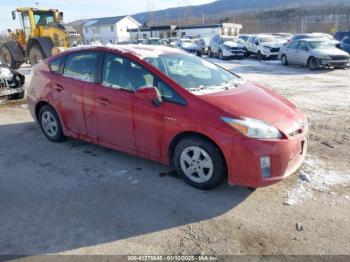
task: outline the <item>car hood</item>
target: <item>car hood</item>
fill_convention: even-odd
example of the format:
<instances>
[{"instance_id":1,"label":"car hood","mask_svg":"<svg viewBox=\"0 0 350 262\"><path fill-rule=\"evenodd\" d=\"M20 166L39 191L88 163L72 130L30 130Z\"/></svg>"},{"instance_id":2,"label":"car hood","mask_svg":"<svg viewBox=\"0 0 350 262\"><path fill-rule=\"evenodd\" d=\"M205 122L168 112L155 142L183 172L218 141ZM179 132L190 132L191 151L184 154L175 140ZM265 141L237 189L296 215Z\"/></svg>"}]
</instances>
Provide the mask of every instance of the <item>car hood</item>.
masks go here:
<instances>
[{"instance_id":1,"label":"car hood","mask_svg":"<svg viewBox=\"0 0 350 262\"><path fill-rule=\"evenodd\" d=\"M240 44L232 41L228 41L224 43L224 46L231 47L239 47L243 48L243 45Z\"/></svg>"},{"instance_id":2,"label":"car hood","mask_svg":"<svg viewBox=\"0 0 350 262\"><path fill-rule=\"evenodd\" d=\"M198 49L200 48L197 44L193 43L182 43L181 46L182 48L187 49Z\"/></svg>"},{"instance_id":3,"label":"car hood","mask_svg":"<svg viewBox=\"0 0 350 262\"><path fill-rule=\"evenodd\" d=\"M313 52L319 55L337 55L350 56L347 53L342 50L339 49L334 47L335 48L318 49L313 49Z\"/></svg>"},{"instance_id":4,"label":"car hood","mask_svg":"<svg viewBox=\"0 0 350 262\"><path fill-rule=\"evenodd\" d=\"M300 128L304 120L304 114L298 109L294 103L267 88L265 88L251 82L246 82L237 87L228 91L203 95L200 98L213 105L220 108L232 116L237 118L240 117L247 117L261 120L276 127L285 134L289 134Z\"/></svg>"},{"instance_id":5,"label":"car hood","mask_svg":"<svg viewBox=\"0 0 350 262\"><path fill-rule=\"evenodd\" d=\"M282 42L267 42L262 44L263 47L278 48L282 46L283 46L284 43Z\"/></svg>"}]
</instances>

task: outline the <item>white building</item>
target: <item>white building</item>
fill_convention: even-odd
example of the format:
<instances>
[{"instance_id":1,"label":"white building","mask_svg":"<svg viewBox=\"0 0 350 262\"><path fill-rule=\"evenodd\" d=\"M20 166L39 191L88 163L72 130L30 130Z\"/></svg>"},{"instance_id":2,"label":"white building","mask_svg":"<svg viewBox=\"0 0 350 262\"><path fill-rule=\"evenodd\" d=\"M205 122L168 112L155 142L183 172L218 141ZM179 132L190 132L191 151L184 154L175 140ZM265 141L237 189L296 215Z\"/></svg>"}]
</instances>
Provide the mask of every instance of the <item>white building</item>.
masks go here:
<instances>
[{"instance_id":1,"label":"white building","mask_svg":"<svg viewBox=\"0 0 350 262\"><path fill-rule=\"evenodd\" d=\"M129 29L130 35L131 33L130 39L133 43L140 39L146 39L154 37L162 38L177 37L182 37L190 35L198 35L202 37L210 37L217 34L224 35L237 36L242 28L242 24L226 23L220 24L210 24L194 25L180 26L172 25L158 26L154 26L147 28L139 28Z\"/></svg>"},{"instance_id":2,"label":"white building","mask_svg":"<svg viewBox=\"0 0 350 262\"><path fill-rule=\"evenodd\" d=\"M111 17L91 19L83 25L83 29L84 41L86 45L93 41L99 41L104 44L111 43L116 44L114 43L119 43L126 42L130 41L130 34L129 29L138 29L141 25L135 19L130 16L119 16L115 17Z\"/></svg>"}]
</instances>

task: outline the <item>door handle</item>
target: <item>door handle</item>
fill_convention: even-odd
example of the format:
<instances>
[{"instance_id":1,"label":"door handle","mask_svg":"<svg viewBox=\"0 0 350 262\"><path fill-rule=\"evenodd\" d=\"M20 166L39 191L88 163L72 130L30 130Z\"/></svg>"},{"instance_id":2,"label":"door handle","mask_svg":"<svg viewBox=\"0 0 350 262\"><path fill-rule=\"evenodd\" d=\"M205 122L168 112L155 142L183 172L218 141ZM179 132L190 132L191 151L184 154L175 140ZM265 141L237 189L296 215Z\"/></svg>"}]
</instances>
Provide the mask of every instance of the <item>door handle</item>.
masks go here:
<instances>
[{"instance_id":1,"label":"door handle","mask_svg":"<svg viewBox=\"0 0 350 262\"><path fill-rule=\"evenodd\" d=\"M103 97L100 97L95 100L102 105L106 106L110 104L110 101L107 99Z\"/></svg>"},{"instance_id":2,"label":"door handle","mask_svg":"<svg viewBox=\"0 0 350 262\"><path fill-rule=\"evenodd\" d=\"M62 85L58 84L54 84L54 89L59 92L60 92L64 90L64 87Z\"/></svg>"}]
</instances>

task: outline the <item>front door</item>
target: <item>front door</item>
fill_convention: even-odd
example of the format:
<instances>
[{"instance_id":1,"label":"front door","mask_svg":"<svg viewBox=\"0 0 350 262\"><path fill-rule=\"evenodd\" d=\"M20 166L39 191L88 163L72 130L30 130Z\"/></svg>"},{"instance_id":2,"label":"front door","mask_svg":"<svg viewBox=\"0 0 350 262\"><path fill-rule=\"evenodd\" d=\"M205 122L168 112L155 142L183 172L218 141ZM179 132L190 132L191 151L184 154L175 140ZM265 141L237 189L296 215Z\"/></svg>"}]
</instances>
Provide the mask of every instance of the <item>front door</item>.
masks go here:
<instances>
[{"instance_id":1,"label":"front door","mask_svg":"<svg viewBox=\"0 0 350 262\"><path fill-rule=\"evenodd\" d=\"M132 119L132 108L131 99L133 92L130 82L126 75L126 61L121 57L111 53L105 53L104 58L103 65L102 82L96 90L96 98L97 133L98 131L97 137L99 141L124 148L126 151L135 150L134 129Z\"/></svg>"}]
</instances>

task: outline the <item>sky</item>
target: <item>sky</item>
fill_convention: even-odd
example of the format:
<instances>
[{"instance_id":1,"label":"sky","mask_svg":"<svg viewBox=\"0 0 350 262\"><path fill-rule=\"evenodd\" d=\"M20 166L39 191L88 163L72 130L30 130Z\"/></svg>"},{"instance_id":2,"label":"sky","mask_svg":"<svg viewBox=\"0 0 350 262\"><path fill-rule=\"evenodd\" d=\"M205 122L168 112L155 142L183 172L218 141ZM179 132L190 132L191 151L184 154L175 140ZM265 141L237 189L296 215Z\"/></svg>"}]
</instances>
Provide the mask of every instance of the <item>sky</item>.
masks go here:
<instances>
[{"instance_id":1,"label":"sky","mask_svg":"<svg viewBox=\"0 0 350 262\"><path fill-rule=\"evenodd\" d=\"M128 15L146 11L163 9L172 7L176 7L186 5L198 5L212 2L215 0L55 0L57 1L49 0L0 0L0 33L8 28L15 29L19 27L19 20L12 21L11 12L18 7L34 7L38 3L37 7L46 8L55 8L64 12L64 22L70 22L79 19L124 15Z\"/></svg>"}]
</instances>

